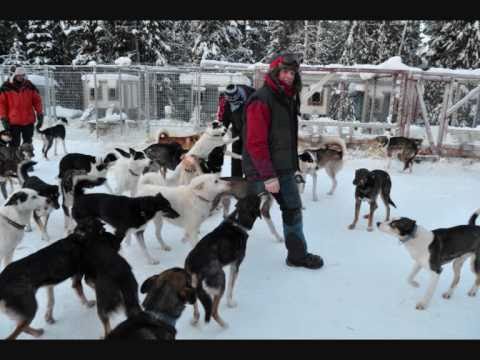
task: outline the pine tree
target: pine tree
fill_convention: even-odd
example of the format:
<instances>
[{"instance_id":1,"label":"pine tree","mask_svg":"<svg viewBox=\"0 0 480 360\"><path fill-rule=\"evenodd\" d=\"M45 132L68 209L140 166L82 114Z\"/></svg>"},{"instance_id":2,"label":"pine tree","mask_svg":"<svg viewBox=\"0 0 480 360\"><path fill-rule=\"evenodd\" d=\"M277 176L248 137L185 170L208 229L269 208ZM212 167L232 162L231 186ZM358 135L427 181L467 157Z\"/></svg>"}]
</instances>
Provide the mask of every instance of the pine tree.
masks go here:
<instances>
[{"instance_id":1,"label":"pine tree","mask_svg":"<svg viewBox=\"0 0 480 360\"><path fill-rule=\"evenodd\" d=\"M168 63L177 65L184 64L193 64L193 59L191 51L193 47L194 38L192 30L192 21L175 21L173 24L171 41L170 44L171 50L168 54Z\"/></svg>"},{"instance_id":2,"label":"pine tree","mask_svg":"<svg viewBox=\"0 0 480 360\"><path fill-rule=\"evenodd\" d=\"M246 62L260 62L265 61L267 44L269 44L270 38L270 33L267 31L268 21L262 20L247 20L244 47L252 51L250 59Z\"/></svg>"},{"instance_id":3,"label":"pine tree","mask_svg":"<svg viewBox=\"0 0 480 360\"><path fill-rule=\"evenodd\" d=\"M28 61L32 64L41 65L51 63L51 58L53 46L52 30L54 26L54 21L34 20L30 20L28 23L28 32L26 35L26 53Z\"/></svg>"},{"instance_id":4,"label":"pine tree","mask_svg":"<svg viewBox=\"0 0 480 360\"><path fill-rule=\"evenodd\" d=\"M208 60L206 59L225 61L235 61L234 57L241 45L242 35L240 30L236 21L227 21L211 20L209 21L195 21L192 25L192 29L196 35L192 51L194 61L198 64L202 60Z\"/></svg>"},{"instance_id":5,"label":"pine tree","mask_svg":"<svg viewBox=\"0 0 480 360\"><path fill-rule=\"evenodd\" d=\"M277 54L285 51L289 48L290 44L289 34L288 30L290 26L287 23L287 21L277 20L273 20L268 22L267 30L270 34L270 39L269 43L267 47L267 51L266 58L267 62L274 56Z\"/></svg>"},{"instance_id":6,"label":"pine tree","mask_svg":"<svg viewBox=\"0 0 480 360\"><path fill-rule=\"evenodd\" d=\"M315 39L312 45L312 50L313 54L310 63L315 64L326 64L339 63L348 33L348 22L344 21L327 21L323 20L317 22L315 32Z\"/></svg>"},{"instance_id":7,"label":"pine tree","mask_svg":"<svg viewBox=\"0 0 480 360\"><path fill-rule=\"evenodd\" d=\"M477 68L480 66L480 21L462 21L428 22L426 27L425 32L430 38L428 42L428 49L425 55L428 61L431 66L451 68L462 68L466 69Z\"/></svg>"}]
</instances>

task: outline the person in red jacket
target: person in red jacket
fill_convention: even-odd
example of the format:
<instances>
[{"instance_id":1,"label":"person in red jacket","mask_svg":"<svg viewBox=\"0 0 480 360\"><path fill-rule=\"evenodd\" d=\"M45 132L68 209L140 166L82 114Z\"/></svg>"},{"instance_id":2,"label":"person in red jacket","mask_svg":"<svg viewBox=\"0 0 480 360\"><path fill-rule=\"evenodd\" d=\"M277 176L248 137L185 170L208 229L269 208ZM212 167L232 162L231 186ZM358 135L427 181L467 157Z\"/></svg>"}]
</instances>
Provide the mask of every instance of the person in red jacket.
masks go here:
<instances>
[{"instance_id":1,"label":"person in red jacket","mask_svg":"<svg viewBox=\"0 0 480 360\"><path fill-rule=\"evenodd\" d=\"M297 266L312 269L320 269L325 261L319 256L308 252L306 242L303 231L302 208L301 200L295 178L295 173L299 167L298 160L298 118L300 106L300 93L302 85L299 70L299 60L292 54L286 54L277 57L271 62L269 71L265 77L264 85L250 96L245 106L243 134L244 144L242 155L242 167L249 183L249 191L256 194L266 191L270 192L279 204L281 209L285 242L288 252L286 262L288 266Z\"/></svg>"},{"instance_id":2,"label":"person in red jacket","mask_svg":"<svg viewBox=\"0 0 480 360\"><path fill-rule=\"evenodd\" d=\"M22 137L24 143L32 143L35 119L37 122L37 128L41 128L43 121L43 116L42 101L38 90L32 82L27 79L25 69L19 65L12 69L11 77L0 87L0 118L4 128L9 129L12 136L11 146L20 146Z\"/></svg>"}]
</instances>

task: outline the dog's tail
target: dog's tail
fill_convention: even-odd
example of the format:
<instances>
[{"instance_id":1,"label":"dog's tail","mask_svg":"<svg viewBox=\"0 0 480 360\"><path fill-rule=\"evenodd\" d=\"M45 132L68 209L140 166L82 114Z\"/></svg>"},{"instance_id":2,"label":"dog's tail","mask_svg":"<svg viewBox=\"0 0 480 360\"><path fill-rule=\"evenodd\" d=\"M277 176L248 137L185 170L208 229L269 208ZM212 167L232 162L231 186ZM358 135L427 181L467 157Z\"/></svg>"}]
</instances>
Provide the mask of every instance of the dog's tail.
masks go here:
<instances>
[{"instance_id":1,"label":"dog's tail","mask_svg":"<svg viewBox=\"0 0 480 360\"><path fill-rule=\"evenodd\" d=\"M388 200L389 204L396 208L396 204L394 203L390 197L389 195Z\"/></svg>"},{"instance_id":2,"label":"dog's tail","mask_svg":"<svg viewBox=\"0 0 480 360\"><path fill-rule=\"evenodd\" d=\"M29 177L28 171L29 172L33 170L33 166L37 164L37 162L29 160L24 160L18 164L17 171L18 180L22 186Z\"/></svg>"},{"instance_id":3,"label":"dog's tail","mask_svg":"<svg viewBox=\"0 0 480 360\"><path fill-rule=\"evenodd\" d=\"M347 153L347 149L345 141L340 137L336 136L326 136L322 138L322 144L327 145L336 145L342 148L342 158Z\"/></svg>"},{"instance_id":4,"label":"dog's tail","mask_svg":"<svg viewBox=\"0 0 480 360\"><path fill-rule=\"evenodd\" d=\"M102 185L106 180L106 178L89 175L78 175L73 177L73 192L75 197L84 194L84 189L87 188L92 188L96 186Z\"/></svg>"},{"instance_id":5,"label":"dog's tail","mask_svg":"<svg viewBox=\"0 0 480 360\"><path fill-rule=\"evenodd\" d=\"M480 209L477 209L472 215L469 220L468 224L472 226L475 226L476 224L476 220L477 218L480 214Z\"/></svg>"},{"instance_id":6,"label":"dog's tail","mask_svg":"<svg viewBox=\"0 0 480 360\"><path fill-rule=\"evenodd\" d=\"M212 313L213 303L212 299L203 287L202 282L204 281L199 279L198 284L196 290L198 299L199 299L205 311L205 322L207 323L210 321Z\"/></svg>"}]
</instances>

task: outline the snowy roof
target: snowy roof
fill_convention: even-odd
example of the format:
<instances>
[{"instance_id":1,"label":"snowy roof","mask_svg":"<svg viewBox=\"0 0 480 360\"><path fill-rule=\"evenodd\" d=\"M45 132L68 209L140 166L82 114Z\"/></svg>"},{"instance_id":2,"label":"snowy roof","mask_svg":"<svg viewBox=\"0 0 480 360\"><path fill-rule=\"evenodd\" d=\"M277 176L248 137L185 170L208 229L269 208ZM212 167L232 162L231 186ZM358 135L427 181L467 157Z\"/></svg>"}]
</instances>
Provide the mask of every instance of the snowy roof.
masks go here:
<instances>
[{"instance_id":1,"label":"snowy roof","mask_svg":"<svg viewBox=\"0 0 480 360\"><path fill-rule=\"evenodd\" d=\"M97 73L96 76L97 81L103 80L119 80L120 76L119 77L119 73ZM121 73L121 80L124 81L128 80L129 81L139 81L139 77L133 75ZM83 75L82 76L82 80L92 82L94 81L94 75L92 74L85 74Z\"/></svg>"},{"instance_id":2,"label":"snowy roof","mask_svg":"<svg viewBox=\"0 0 480 360\"><path fill-rule=\"evenodd\" d=\"M475 78L480 76L480 69L459 69L437 68L429 68L428 70L424 70L404 64L399 56L395 56L378 65L370 64L357 64L353 65L333 64L329 64L325 65L321 64L313 65L302 64L300 69L305 70L317 71L322 68L326 69L333 68L350 69L361 70L361 69L378 71L385 70L385 72L398 71L409 71L417 74L437 76L456 76L471 77ZM205 61L202 61L201 65L207 67L228 68L226 67L239 68L243 68L248 70L252 70L258 67L263 67L267 68L270 65L263 63L250 64L238 63L233 63L209 60ZM360 73L361 79L367 79L373 76L372 73Z\"/></svg>"},{"instance_id":3,"label":"snowy roof","mask_svg":"<svg viewBox=\"0 0 480 360\"><path fill-rule=\"evenodd\" d=\"M130 58L126 57L119 57L113 62L117 65L122 66L130 66L132 64L132 60Z\"/></svg>"},{"instance_id":4,"label":"snowy roof","mask_svg":"<svg viewBox=\"0 0 480 360\"><path fill-rule=\"evenodd\" d=\"M246 76L240 73L201 73L200 82L200 86L211 85L223 86L232 83L238 84L251 85L250 79ZM195 85L197 81L195 73L189 73L185 74L180 74L180 84L191 84Z\"/></svg>"}]
</instances>

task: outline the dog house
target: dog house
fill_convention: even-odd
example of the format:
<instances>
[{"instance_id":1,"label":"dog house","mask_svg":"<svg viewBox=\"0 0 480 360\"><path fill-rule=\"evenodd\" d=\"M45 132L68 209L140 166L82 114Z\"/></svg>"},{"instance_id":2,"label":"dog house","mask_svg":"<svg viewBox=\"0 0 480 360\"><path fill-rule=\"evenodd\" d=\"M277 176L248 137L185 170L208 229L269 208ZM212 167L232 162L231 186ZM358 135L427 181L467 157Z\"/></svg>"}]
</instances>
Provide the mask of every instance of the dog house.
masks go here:
<instances>
[{"instance_id":1,"label":"dog house","mask_svg":"<svg viewBox=\"0 0 480 360\"><path fill-rule=\"evenodd\" d=\"M99 73L95 74L86 74L82 75L83 91L84 102L86 107L93 105L97 107L98 111L98 116L101 118L106 116L107 110L112 108L116 109L118 113L122 112L127 114L128 119L138 119L138 115L140 92L140 80L138 76L128 74L110 73ZM95 82L96 80L97 86L95 87Z\"/></svg>"}]
</instances>

